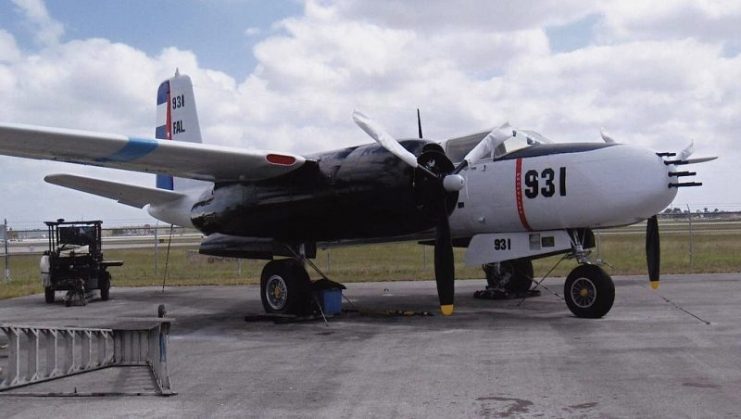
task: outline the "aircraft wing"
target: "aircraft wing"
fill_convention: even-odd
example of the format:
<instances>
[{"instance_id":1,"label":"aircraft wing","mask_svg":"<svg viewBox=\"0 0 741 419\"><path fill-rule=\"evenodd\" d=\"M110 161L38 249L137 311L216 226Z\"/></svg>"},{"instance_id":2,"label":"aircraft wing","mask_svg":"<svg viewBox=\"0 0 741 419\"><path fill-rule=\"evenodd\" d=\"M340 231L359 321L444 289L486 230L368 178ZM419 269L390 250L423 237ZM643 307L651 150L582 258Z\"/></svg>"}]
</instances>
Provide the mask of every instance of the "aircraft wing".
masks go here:
<instances>
[{"instance_id":1,"label":"aircraft wing","mask_svg":"<svg viewBox=\"0 0 741 419\"><path fill-rule=\"evenodd\" d=\"M59 161L151 173L165 174L186 178L208 181L250 181L271 178L288 173L302 166L305 161L303 157L294 154L266 151L258 151L205 144L132 137L84 131L26 125L2 123L0 127L0 154L28 158Z\"/></svg>"},{"instance_id":2,"label":"aircraft wing","mask_svg":"<svg viewBox=\"0 0 741 419\"><path fill-rule=\"evenodd\" d=\"M116 200L120 203L138 208L142 208L148 204L162 204L174 201L184 196L183 194L167 190L126 184L82 176L65 174L48 175L44 178L46 182L100 196Z\"/></svg>"}]
</instances>

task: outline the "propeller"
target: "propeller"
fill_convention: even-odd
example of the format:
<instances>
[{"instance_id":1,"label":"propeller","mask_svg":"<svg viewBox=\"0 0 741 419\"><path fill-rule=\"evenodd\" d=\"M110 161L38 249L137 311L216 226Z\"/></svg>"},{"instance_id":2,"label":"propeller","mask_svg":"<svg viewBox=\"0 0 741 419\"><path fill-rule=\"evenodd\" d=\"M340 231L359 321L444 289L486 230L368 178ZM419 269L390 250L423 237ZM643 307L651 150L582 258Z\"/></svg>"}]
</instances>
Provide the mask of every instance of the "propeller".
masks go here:
<instances>
[{"instance_id":1,"label":"propeller","mask_svg":"<svg viewBox=\"0 0 741 419\"><path fill-rule=\"evenodd\" d=\"M435 276L442 315L451 315L454 310L454 287L455 273L453 248L449 220L450 210L457 200L457 193L465 186L463 177L454 172L455 168L452 162L440 149L429 149L423 152L418 158L412 153L405 149L394 137L389 134L378 124L362 113L356 110L353 114L353 118L356 124L372 138L390 152L415 169L415 192L423 207L435 220L435 234L434 257ZM421 123L418 122L419 134L421 138Z\"/></svg>"},{"instance_id":2,"label":"propeller","mask_svg":"<svg viewBox=\"0 0 741 419\"><path fill-rule=\"evenodd\" d=\"M659 230L657 216L655 215L647 219L646 236L646 254L649 278L652 289L658 289L660 277L660 243Z\"/></svg>"}]
</instances>

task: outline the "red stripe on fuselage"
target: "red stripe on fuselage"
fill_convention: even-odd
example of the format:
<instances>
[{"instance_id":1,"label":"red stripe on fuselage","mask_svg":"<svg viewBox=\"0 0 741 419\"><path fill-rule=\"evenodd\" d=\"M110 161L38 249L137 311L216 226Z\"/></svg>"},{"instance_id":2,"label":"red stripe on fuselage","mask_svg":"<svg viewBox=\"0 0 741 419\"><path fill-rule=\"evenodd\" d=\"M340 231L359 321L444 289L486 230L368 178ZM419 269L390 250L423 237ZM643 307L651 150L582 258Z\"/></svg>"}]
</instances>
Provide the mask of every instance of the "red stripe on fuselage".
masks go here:
<instances>
[{"instance_id":1,"label":"red stripe on fuselage","mask_svg":"<svg viewBox=\"0 0 741 419\"><path fill-rule=\"evenodd\" d=\"M166 136L168 140L173 140L172 131L171 105L171 91L172 85L168 82L168 86L166 116Z\"/></svg>"},{"instance_id":2,"label":"red stripe on fuselage","mask_svg":"<svg viewBox=\"0 0 741 419\"><path fill-rule=\"evenodd\" d=\"M522 159L519 157L516 161L515 186L516 196L516 201L517 209L520 221L524 228L529 231L532 231L532 229L529 225L526 217L524 209L524 205L522 193Z\"/></svg>"}]
</instances>

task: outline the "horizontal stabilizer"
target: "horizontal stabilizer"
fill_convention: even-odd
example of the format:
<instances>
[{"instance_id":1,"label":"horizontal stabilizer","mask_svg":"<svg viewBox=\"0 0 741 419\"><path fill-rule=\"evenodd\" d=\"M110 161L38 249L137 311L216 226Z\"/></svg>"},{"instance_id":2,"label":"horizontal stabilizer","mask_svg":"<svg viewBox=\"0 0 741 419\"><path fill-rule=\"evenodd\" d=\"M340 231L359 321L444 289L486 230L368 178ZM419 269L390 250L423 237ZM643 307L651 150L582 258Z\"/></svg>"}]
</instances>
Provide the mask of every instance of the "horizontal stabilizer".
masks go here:
<instances>
[{"instance_id":1,"label":"horizontal stabilizer","mask_svg":"<svg viewBox=\"0 0 741 419\"><path fill-rule=\"evenodd\" d=\"M288 153L254 150L186 142L130 137L120 135L26 125L0 123L0 154L28 158L50 160L160 174L213 182L252 181L276 177L293 171L302 166L305 161L303 157Z\"/></svg>"},{"instance_id":2,"label":"horizontal stabilizer","mask_svg":"<svg viewBox=\"0 0 741 419\"><path fill-rule=\"evenodd\" d=\"M176 200L183 197L183 194L176 192L154 188L132 185L75 175L63 174L54 174L45 177L45 181L49 183L73 189L108 198L113 199L123 204L138 208L142 208L148 204L162 204Z\"/></svg>"}]
</instances>

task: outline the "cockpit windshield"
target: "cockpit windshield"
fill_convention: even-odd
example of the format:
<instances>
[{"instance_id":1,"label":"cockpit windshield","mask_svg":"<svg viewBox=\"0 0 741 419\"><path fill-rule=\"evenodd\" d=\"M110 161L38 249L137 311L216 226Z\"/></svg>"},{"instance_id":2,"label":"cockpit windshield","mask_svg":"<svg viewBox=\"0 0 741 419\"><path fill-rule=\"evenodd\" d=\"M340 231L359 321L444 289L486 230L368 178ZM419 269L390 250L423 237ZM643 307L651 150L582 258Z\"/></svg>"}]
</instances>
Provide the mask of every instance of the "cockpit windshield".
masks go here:
<instances>
[{"instance_id":1,"label":"cockpit windshield","mask_svg":"<svg viewBox=\"0 0 741 419\"><path fill-rule=\"evenodd\" d=\"M466 136L447 140L444 146L447 154L455 164L465 159L469 160L469 164L484 160L498 159L518 150L540 144L554 143L550 139L534 131L526 130L515 130L507 123L495 129Z\"/></svg>"},{"instance_id":2,"label":"cockpit windshield","mask_svg":"<svg viewBox=\"0 0 741 419\"><path fill-rule=\"evenodd\" d=\"M512 135L499 143L494 150L492 157L495 160L503 157L515 151L530 147L539 144L550 143L554 142L549 139L536 132L528 130L513 130Z\"/></svg>"},{"instance_id":3,"label":"cockpit windshield","mask_svg":"<svg viewBox=\"0 0 741 419\"><path fill-rule=\"evenodd\" d=\"M550 139L534 131L526 130L516 130L507 123L490 131L473 134L468 136L450 139L445 142L446 153L455 164L465 159L471 164L484 160L494 160L499 159L515 151L539 144L554 143Z\"/></svg>"}]
</instances>

